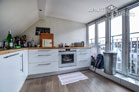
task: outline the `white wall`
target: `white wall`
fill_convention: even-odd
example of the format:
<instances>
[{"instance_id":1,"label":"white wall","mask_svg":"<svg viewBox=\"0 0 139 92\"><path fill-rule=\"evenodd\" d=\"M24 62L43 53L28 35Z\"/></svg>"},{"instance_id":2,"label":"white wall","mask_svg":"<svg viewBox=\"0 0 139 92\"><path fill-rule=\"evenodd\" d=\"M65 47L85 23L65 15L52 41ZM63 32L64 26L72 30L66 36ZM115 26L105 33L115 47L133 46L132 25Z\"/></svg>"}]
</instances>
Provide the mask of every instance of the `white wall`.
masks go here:
<instances>
[{"instance_id":1,"label":"white wall","mask_svg":"<svg viewBox=\"0 0 139 92\"><path fill-rule=\"evenodd\" d=\"M12 32L12 35L15 36L21 34L23 32L34 23L38 20L38 11L37 0L0 0L0 41L2 41L7 38L6 37L8 33L8 32L11 28Z\"/></svg>"},{"instance_id":2,"label":"white wall","mask_svg":"<svg viewBox=\"0 0 139 92\"><path fill-rule=\"evenodd\" d=\"M23 31L22 36L23 34L27 35L27 39L30 40L31 40L33 37L37 44L41 41L38 41L41 39L39 39L40 37L39 36L35 36L35 28L38 27L50 27L51 29L51 33L54 33L54 45L57 46L57 44L62 43L60 42L70 44L74 42L76 42L85 41L86 43L86 25L82 23L75 22L62 19L54 18L55 17L50 17L46 16L44 20L40 20L34 24L24 32Z\"/></svg>"}]
</instances>

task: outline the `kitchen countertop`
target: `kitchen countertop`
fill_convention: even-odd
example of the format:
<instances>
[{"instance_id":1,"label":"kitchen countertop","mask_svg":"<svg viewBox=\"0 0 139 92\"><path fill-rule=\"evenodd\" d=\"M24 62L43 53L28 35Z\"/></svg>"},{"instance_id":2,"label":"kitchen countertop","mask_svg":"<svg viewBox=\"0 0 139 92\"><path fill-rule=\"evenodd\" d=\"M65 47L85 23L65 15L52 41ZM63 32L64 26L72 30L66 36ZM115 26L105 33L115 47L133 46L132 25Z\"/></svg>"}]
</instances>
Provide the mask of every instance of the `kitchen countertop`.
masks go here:
<instances>
[{"instance_id":1,"label":"kitchen countertop","mask_svg":"<svg viewBox=\"0 0 139 92\"><path fill-rule=\"evenodd\" d=\"M75 49L88 48L92 48L90 47L60 47L62 48L58 47L49 47L45 48L41 47L28 47L30 48L26 48L14 49L8 49L10 50L6 49L1 49L0 51L0 55L2 55L14 52L25 50L38 49Z\"/></svg>"},{"instance_id":2,"label":"kitchen countertop","mask_svg":"<svg viewBox=\"0 0 139 92\"><path fill-rule=\"evenodd\" d=\"M45 48L41 47L31 47L27 49L74 49L87 48L92 48L90 47L49 47Z\"/></svg>"},{"instance_id":3,"label":"kitchen countertop","mask_svg":"<svg viewBox=\"0 0 139 92\"><path fill-rule=\"evenodd\" d=\"M21 48L19 49L1 49L0 51L0 55L2 55L15 52L20 51L27 49L28 48Z\"/></svg>"}]
</instances>

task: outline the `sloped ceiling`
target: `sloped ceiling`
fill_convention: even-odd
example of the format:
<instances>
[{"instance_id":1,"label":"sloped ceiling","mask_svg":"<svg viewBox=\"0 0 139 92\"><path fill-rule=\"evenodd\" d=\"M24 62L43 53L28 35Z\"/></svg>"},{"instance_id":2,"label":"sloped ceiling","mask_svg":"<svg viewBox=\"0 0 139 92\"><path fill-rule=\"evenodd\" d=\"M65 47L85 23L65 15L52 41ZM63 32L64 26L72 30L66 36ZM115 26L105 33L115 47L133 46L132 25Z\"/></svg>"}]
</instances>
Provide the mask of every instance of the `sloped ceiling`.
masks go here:
<instances>
[{"instance_id":1,"label":"sloped ceiling","mask_svg":"<svg viewBox=\"0 0 139 92\"><path fill-rule=\"evenodd\" d=\"M46 0L46 9L44 10L46 15L49 16L65 19L71 20L83 23L86 23L99 17L105 14L105 11L102 10L104 9L108 6L112 4L117 7L120 7L133 1L137 1L135 0ZM94 10L94 12L87 12L91 10Z\"/></svg>"},{"instance_id":2,"label":"sloped ceiling","mask_svg":"<svg viewBox=\"0 0 139 92\"><path fill-rule=\"evenodd\" d=\"M38 20L38 7L37 0L0 0L0 41L2 41L7 38L6 37L8 33L9 30L11 30L13 36L18 35L25 31L26 29Z\"/></svg>"},{"instance_id":3,"label":"sloped ceiling","mask_svg":"<svg viewBox=\"0 0 139 92\"><path fill-rule=\"evenodd\" d=\"M112 4L116 6L116 7L120 7L135 0L0 0L0 41L2 41L7 38L6 37L9 30L11 30L13 36L21 34L23 32L40 18L41 19L43 19L43 17L48 16L64 19L70 20L83 23L86 23L99 17L105 14L106 13L102 10L107 6ZM95 10L92 12L87 12L91 10ZM39 10L41 11L38 11Z\"/></svg>"}]
</instances>

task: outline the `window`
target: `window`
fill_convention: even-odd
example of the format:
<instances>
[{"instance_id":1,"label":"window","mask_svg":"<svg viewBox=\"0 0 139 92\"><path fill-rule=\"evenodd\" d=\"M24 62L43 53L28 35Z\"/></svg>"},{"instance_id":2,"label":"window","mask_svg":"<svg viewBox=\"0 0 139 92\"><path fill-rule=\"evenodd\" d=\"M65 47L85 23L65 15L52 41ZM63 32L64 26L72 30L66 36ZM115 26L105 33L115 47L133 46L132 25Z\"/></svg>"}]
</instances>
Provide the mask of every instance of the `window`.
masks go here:
<instances>
[{"instance_id":1,"label":"window","mask_svg":"<svg viewBox=\"0 0 139 92\"><path fill-rule=\"evenodd\" d=\"M101 53L102 55L105 50L105 21L98 24L98 43L100 47L101 51Z\"/></svg>"},{"instance_id":2,"label":"window","mask_svg":"<svg viewBox=\"0 0 139 92\"><path fill-rule=\"evenodd\" d=\"M91 25L89 27L89 45L92 46L95 44L95 24Z\"/></svg>"},{"instance_id":3,"label":"window","mask_svg":"<svg viewBox=\"0 0 139 92\"><path fill-rule=\"evenodd\" d=\"M118 72L122 72L122 16L119 16L111 20L111 50L115 51L116 53L117 51L117 60L116 69Z\"/></svg>"},{"instance_id":4,"label":"window","mask_svg":"<svg viewBox=\"0 0 139 92\"><path fill-rule=\"evenodd\" d=\"M98 44L96 43L98 45L99 45L101 49L101 53L103 53L105 50L105 46L107 46L107 50L111 50L117 52L117 56L116 69L117 72L139 80L139 8L138 4L135 4L130 6L125 9L121 10L118 14L122 14L121 15L111 19L111 21L108 20L107 22L103 21L105 22L94 21L99 24L96 24L91 25L87 28L89 28L89 43L91 46L95 44L95 43L95 34L98 39ZM107 25L108 33L111 33L109 34L105 33L106 30L105 28L106 26L104 25ZM98 32L95 33L95 25L97 25L96 28ZM105 35L105 34L108 35L107 40L105 36ZM106 40L108 41L107 42L107 44L105 45ZM127 35L128 33L129 31L129 35ZM123 42L124 40L125 38L125 42ZM110 35L112 36L109 37L109 35ZM129 16L126 15L130 14L129 15ZM111 30L108 29L111 28ZM111 48L111 49L109 48L110 46ZM124 43L126 44L121 44ZM131 8L132 6L132 10ZM97 42L97 38L96 41ZM125 33L122 33L123 32ZM112 44L109 44L110 43ZM125 58L122 58L123 57Z\"/></svg>"},{"instance_id":5,"label":"window","mask_svg":"<svg viewBox=\"0 0 139 92\"><path fill-rule=\"evenodd\" d=\"M136 76L139 76L139 6L137 7L136 7L132 9L129 11L130 15L130 54L129 69L129 74Z\"/></svg>"}]
</instances>

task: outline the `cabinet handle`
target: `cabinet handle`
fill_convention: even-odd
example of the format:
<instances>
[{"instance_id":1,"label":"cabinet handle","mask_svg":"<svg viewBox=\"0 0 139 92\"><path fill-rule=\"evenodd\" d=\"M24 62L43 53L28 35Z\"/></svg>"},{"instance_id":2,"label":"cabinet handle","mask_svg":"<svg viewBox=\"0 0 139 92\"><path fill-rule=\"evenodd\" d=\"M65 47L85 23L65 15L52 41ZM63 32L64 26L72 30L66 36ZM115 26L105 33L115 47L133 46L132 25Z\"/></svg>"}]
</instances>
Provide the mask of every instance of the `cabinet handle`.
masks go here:
<instances>
[{"instance_id":1,"label":"cabinet handle","mask_svg":"<svg viewBox=\"0 0 139 92\"><path fill-rule=\"evenodd\" d=\"M24 72L23 60L23 53L20 57L22 58L22 66L21 71Z\"/></svg>"},{"instance_id":2,"label":"cabinet handle","mask_svg":"<svg viewBox=\"0 0 139 92\"><path fill-rule=\"evenodd\" d=\"M52 56L50 55L37 55L40 56Z\"/></svg>"},{"instance_id":3,"label":"cabinet handle","mask_svg":"<svg viewBox=\"0 0 139 92\"><path fill-rule=\"evenodd\" d=\"M15 53L17 54L14 54L7 56L4 57L5 59L15 56L19 55L19 53Z\"/></svg>"},{"instance_id":4,"label":"cabinet handle","mask_svg":"<svg viewBox=\"0 0 139 92\"><path fill-rule=\"evenodd\" d=\"M80 53L80 55L84 55L89 53Z\"/></svg>"},{"instance_id":5,"label":"cabinet handle","mask_svg":"<svg viewBox=\"0 0 139 92\"><path fill-rule=\"evenodd\" d=\"M80 60L80 62L85 62L89 60L87 60Z\"/></svg>"},{"instance_id":6,"label":"cabinet handle","mask_svg":"<svg viewBox=\"0 0 139 92\"><path fill-rule=\"evenodd\" d=\"M48 52L52 50L50 50L38 50L38 52Z\"/></svg>"},{"instance_id":7,"label":"cabinet handle","mask_svg":"<svg viewBox=\"0 0 139 92\"><path fill-rule=\"evenodd\" d=\"M48 63L44 64L38 64L38 66L47 65L51 65L51 63Z\"/></svg>"}]
</instances>

